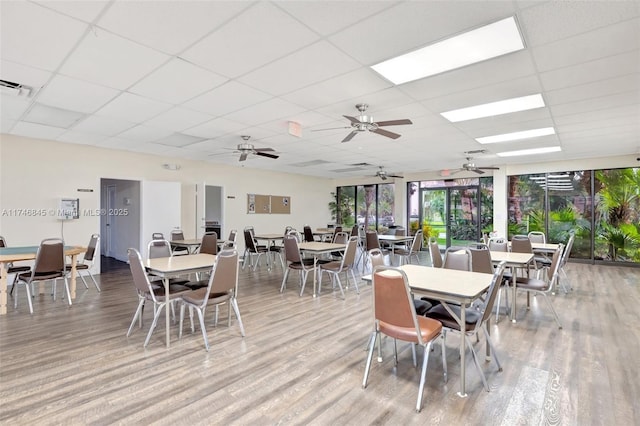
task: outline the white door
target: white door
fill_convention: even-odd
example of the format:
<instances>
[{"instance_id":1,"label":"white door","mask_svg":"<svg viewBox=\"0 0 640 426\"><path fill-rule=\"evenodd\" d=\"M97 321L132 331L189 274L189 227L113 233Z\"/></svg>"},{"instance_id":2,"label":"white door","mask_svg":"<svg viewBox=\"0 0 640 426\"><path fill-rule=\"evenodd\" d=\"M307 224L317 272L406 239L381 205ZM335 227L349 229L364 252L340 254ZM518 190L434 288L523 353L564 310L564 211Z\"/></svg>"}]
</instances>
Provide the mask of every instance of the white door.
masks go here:
<instances>
[{"instance_id":1,"label":"white door","mask_svg":"<svg viewBox=\"0 0 640 426\"><path fill-rule=\"evenodd\" d=\"M152 238L152 234L158 232L162 233L167 240L170 240L170 234L172 230L181 228L181 184L177 182L141 181L141 217L140 230L141 228L140 243L141 253L144 259L147 255L147 245Z\"/></svg>"}]
</instances>

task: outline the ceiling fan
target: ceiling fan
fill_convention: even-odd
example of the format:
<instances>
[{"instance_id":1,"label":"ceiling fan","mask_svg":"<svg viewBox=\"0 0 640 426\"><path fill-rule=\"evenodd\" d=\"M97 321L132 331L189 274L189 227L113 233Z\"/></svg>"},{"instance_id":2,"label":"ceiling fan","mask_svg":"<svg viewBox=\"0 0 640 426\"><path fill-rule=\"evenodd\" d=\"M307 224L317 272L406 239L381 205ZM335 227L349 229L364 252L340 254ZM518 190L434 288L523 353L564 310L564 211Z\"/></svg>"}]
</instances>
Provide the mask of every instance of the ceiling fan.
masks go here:
<instances>
[{"instance_id":1,"label":"ceiling fan","mask_svg":"<svg viewBox=\"0 0 640 426\"><path fill-rule=\"evenodd\" d=\"M465 163L463 163L461 168L452 170L442 170L441 173L442 176L446 176L463 171L470 171L474 172L478 174L484 174L486 170L499 170L499 167L478 167L473 161L473 157L469 154L476 153L484 153L484 150L480 150L478 151L474 151L464 152L467 154Z\"/></svg>"},{"instance_id":2,"label":"ceiling fan","mask_svg":"<svg viewBox=\"0 0 640 426\"><path fill-rule=\"evenodd\" d=\"M383 166L379 166L379 169L374 176L379 178L383 180L387 180L389 178L402 178L404 177L399 175L393 174L391 174L385 170Z\"/></svg>"},{"instance_id":3,"label":"ceiling fan","mask_svg":"<svg viewBox=\"0 0 640 426\"><path fill-rule=\"evenodd\" d=\"M277 155L267 153L276 151L271 148L255 148L253 144L247 143L251 136L241 135L242 139L246 142L238 144L236 152L240 153L239 161L245 161L250 154L275 159L280 157Z\"/></svg>"},{"instance_id":4,"label":"ceiling fan","mask_svg":"<svg viewBox=\"0 0 640 426\"><path fill-rule=\"evenodd\" d=\"M380 127L413 124L411 120L405 119L382 121L375 122L372 116L363 115L369 106L364 103L360 103L354 106L360 113L359 117L356 117L344 115L342 116L350 121L350 126L344 127L354 129L340 142L348 142L359 133L367 131L394 139L398 138L402 135L382 129ZM329 129L317 129L320 130L331 130Z\"/></svg>"}]
</instances>

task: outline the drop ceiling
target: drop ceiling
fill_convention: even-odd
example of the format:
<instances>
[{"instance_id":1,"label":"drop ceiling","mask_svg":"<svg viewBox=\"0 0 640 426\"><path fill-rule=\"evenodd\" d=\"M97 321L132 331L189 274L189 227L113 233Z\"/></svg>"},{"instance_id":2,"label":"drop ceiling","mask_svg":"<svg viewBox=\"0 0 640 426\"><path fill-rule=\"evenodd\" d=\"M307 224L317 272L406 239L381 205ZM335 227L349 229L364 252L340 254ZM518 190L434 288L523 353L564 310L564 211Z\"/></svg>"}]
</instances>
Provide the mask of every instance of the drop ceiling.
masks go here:
<instances>
[{"instance_id":1,"label":"drop ceiling","mask_svg":"<svg viewBox=\"0 0 640 426\"><path fill-rule=\"evenodd\" d=\"M478 166L574 159L640 153L640 1L599 2L533 1L331 1L238 2L172 1L143 2L143 1L0 1L0 78L33 88L32 96L18 96L3 90L0 107L2 133L160 155L216 163L333 178L373 175L379 164L396 173L411 173L461 167L467 150L489 150L474 160ZM516 16L526 49L402 85L391 84L370 68L373 64L510 16ZM454 123L442 118L442 112L541 92L546 104L543 108ZM357 116L356 103L369 103L367 114L379 121L409 118L414 124L386 128L403 135L395 140L364 131L347 143L340 142L350 131L344 115ZM521 141L480 146L474 138L552 126L557 134ZM280 157L276 160L252 155L242 164L234 151L243 134L258 148L271 147ZM495 152L558 145L562 152L528 157L497 158ZM289 135L289 121L301 124L301 136Z\"/></svg>"}]
</instances>

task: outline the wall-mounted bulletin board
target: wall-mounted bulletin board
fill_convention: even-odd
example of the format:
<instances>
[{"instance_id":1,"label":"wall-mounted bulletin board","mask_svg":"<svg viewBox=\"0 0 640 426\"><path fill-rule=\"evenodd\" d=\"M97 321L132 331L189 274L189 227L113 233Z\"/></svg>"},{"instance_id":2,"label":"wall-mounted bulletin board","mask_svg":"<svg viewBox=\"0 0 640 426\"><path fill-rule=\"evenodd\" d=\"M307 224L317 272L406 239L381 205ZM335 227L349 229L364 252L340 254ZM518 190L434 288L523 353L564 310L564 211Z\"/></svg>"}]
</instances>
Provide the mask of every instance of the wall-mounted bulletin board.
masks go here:
<instances>
[{"instance_id":1,"label":"wall-mounted bulletin board","mask_svg":"<svg viewBox=\"0 0 640 426\"><path fill-rule=\"evenodd\" d=\"M247 194L247 214L290 214L291 197L287 196L261 195L259 194Z\"/></svg>"},{"instance_id":2,"label":"wall-mounted bulletin board","mask_svg":"<svg viewBox=\"0 0 640 426\"><path fill-rule=\"evenodd\" d=\"M271 195L271 214L291 214L291 198L287 196L279 196Z\"/></svg>"}]
</instances>

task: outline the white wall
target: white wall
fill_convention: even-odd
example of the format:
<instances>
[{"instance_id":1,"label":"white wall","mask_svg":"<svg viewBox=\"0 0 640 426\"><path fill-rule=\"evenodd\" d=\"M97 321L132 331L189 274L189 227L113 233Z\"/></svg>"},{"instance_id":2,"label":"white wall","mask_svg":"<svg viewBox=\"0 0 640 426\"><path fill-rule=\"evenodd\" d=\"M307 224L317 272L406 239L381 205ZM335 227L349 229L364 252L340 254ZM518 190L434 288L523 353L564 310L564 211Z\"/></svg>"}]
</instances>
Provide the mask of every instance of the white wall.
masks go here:
<instances>
[{"instance_id":1,"label":"white wall","mask_svg":"<svg viewBox=\"0 0 640 426\"><path fill-rule=\"evenodd\" d=\"M0 137L0 213L5 209L57 209L59 197L80 198L80 209L100 209L100 178L135 180L175 181L182 183L182 204L181 225L187 238L194 237L196 212L195 185L203 182L224 187L225 205L223 215L225 234L232 228L241 230L248 225L253 225L258 233L281 233L288 224L300 228L306 223L316 226L326 225L330 220L330 213L327 205L336 186L331 180L305 176L258 170L248 167L236 167L172 158L29 138L3 134ZM33 217L0 215L0 235L5 236L11 245L34 245L44 238L60 235L60 223L56 218L48 215ZM291 196L291 215L246 214L247 193L283 195ZM64 231L67 244L86 245L91 234L99 231L99 217L82 215L79 220L66 221ZM169 171L160 167L164 163L178 163L182 168L177 171ZM76 192L80 188L93 189L93 192ZM239 249L244 249L241 237Z\"/></svg>"}]
</instances>

